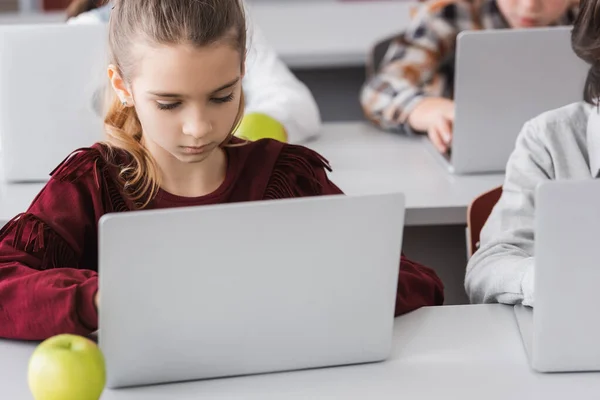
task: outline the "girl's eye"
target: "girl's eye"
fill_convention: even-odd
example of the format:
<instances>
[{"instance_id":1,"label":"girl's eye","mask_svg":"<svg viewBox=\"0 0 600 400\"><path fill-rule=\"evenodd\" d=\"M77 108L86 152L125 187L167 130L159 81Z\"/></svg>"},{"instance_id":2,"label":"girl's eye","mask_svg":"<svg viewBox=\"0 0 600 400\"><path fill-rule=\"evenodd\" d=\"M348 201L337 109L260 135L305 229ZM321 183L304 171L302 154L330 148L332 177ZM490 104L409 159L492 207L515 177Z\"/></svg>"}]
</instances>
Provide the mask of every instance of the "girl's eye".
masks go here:
<instances>
[{"instance_id":1,"label":"girl's eye","mask_svg":"<svg viewBox=\"0 0 600 400\"><path fill-rule=\"evenodd\" d=\"M157 107L161 110L172 110L179 106L181 104L180 102L170 103L165 103L157 102Z\"/></svg>"},{"instance_id":2,"label":"girl's eye","mask_svg":"<svg viewBox=\"0 0 600 400\"><path fill-rule=\"evenodd\" d=\"M233 100L234 96L234 94L232 93L224 97L214 98L211 99L212 102L219 104L229 102Z\"/></svg>"}]
</instances>

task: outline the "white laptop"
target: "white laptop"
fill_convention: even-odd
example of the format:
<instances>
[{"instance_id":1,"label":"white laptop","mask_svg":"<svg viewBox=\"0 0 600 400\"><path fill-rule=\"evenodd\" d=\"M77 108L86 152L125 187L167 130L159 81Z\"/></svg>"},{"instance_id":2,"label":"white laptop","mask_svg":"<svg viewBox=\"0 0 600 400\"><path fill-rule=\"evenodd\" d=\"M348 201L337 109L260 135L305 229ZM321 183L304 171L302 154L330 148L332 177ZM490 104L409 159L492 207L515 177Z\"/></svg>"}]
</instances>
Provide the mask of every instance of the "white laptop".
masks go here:
<instances>
[{"instance_id":1,"label":"white laptop","mask_svg":"<svg viewBox=\"0 0 600 400\"><path fill-rule=\"evenodd\" d=\"M107 31L105 25L91 25L42 24L38 25L16 25L0 26L0 107L0 170L5 181L12 182L38 182L48 180L50 172L75 149L88 146L103 138L103 126L101 118L94 109L94 95L103 82L107 80L106 70L107 62Z\"/></svg>"},{"instance_id":2,"label":"white laptop","mask_svg":"<svg viewBox=\"0 0 600 400\"><path fill-rule=\"evenodd\" d=\"M387 358L391 351L394 312L404 219L404 198L401 193L363 196L334 196L109 214L101 219L99 229L99 265L100 287L99 344L106 358L108 387L120 387L381 361Z\"/></svg>"},{"instance_id":3,"label":"white laptop","mask_svg":"<svg viewBox=\"0 0 600 400\"><path fill-rule=\"evenodd\" d=\"M432 150L452 172L460 174L498 172L504 171L509 157L514 148L517 137L525 122L542 113L583 99L584 85L589 67L573 53L570 42L571 27L556 27L516 30L463 31L458 37L455 76L455 97L456 110L452 148L448 154L441 154L429 143Z\"/></svg>"},{"instance_id":4,"label":"white laptop","mask_svg":"<svg viewBox=\"0 0 600 400\"><path fill-rule=\"evenodd\" d=\"M535 231L535 271L534 282L535 304L533 309L522 306L515 306L515 312L524 343L532 368L541 372L600 371L600 317L598 313L598 284L600 280L600 254L598 240L600 236L600 181L596 180L580 181L554 181L541 185L537 191Z\"/></svg>"}]
</instances>

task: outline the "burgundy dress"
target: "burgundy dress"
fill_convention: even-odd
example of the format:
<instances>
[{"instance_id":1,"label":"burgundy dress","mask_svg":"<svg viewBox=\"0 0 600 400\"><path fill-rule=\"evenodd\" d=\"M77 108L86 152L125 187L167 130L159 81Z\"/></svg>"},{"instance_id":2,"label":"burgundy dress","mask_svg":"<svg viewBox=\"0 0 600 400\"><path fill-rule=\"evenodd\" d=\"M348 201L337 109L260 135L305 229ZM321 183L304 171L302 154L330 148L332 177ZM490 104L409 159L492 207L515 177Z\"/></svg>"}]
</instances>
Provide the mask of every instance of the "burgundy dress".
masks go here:
<instances>
[{"instance_id":1,"label":"burgundy dress","mask_svg":"<svg viewBox=\"0 0 600 400\"><path fill-rule=\"evenodd\" d=\"M132 210L136 207L123 193L118 177L118 168L113 165L129 162L128 154L119 150L109 153L104 145L96 144L90 148L80 149L72 154L51 173L51 178L25 213L19 214L0 231L0 337L29 340L41 340L60 333L87 335L97 329L98 317L93 300L98 287L97 264L98 260L97 237L98 220L106 213ZM215 192L205 196L194 198L176 196L161 190L147 208L152 209L259 200L338 194L343 194L327 177L328 163L320 155L306 148L266 139L236 147L227 147L228 165L225 180ZM432 270L407 260L402 255L396 309L396 316L423 306L443 304L443 285Z\"/></svg>"}]
</instances>

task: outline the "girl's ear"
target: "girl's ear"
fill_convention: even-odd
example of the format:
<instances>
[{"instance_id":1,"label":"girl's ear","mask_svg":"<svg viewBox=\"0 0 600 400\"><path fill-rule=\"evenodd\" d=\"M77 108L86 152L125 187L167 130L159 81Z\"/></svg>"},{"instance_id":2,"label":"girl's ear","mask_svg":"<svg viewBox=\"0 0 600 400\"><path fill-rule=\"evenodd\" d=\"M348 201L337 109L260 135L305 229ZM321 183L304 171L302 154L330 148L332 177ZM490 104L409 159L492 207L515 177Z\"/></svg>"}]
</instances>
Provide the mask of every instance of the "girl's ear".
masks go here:
<instances>
[{"instance_id":1,"label":"girl's ear","mask_svg":"<svg viewBox=\"0 0 600 400\"><path fill-rule=\"evenodd\" d=\"M133 98L131 93L126 83L122 77L118 69L115 65L111 64L108 68L108 75L111 85L113 89L124 106L133 106Z\"/></svg>"}]
</instances>

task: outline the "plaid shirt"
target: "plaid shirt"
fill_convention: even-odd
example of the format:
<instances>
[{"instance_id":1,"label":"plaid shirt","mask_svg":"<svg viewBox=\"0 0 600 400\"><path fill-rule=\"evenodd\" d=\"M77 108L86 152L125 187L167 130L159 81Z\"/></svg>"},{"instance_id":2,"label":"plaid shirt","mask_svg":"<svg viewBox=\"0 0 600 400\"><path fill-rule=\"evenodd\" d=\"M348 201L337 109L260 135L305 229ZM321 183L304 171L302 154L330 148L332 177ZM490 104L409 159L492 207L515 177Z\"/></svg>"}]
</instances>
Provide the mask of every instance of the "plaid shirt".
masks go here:
<instances>
[{"instance_id":1,"label":"plaid shirt","mask_svg":"<svg viewBox=\"0 0 600 400\"><path fill-rule=\"evenodd\" d=\"M361 104L367 118L384 129L398 131L411 131L406 122L409 114L420 101L426 97L441 97L452 98L454 89L454 71L456 42L459 32L467 30L498 29L510 28L499 10L495 0L430 0L421 6L406 31L394 38L390 43L376 71L370 73L361 91ZM554 25L571 25L574 21L578 7L573 7ZM373 70L372 61L369 69Z\"/></svg>"}]
</instances>

